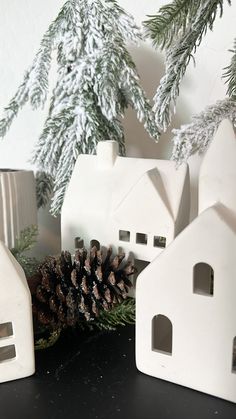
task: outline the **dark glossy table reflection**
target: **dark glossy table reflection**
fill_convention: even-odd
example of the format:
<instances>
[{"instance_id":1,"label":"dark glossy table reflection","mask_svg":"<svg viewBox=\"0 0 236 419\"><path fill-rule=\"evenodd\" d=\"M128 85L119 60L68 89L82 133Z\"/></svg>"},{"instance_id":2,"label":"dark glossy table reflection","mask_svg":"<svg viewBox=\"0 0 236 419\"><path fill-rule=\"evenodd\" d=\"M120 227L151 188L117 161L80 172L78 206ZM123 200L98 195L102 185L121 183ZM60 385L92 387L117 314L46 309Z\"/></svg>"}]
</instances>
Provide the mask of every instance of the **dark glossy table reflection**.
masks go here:
<instances>
[{"instance_id":1,"label":"dark glossy table reflection","mask_svg":"<svg viewBox=\"0 0 236 419\"><path fill-rule=\"evenodd\" d=\"M53 347L36 353L36 365L37 371L34 376L21 380L0 384L0 419L113 419L123 418L132 419L163 419L167 418L194 419L236 419L236 405L189 389L147 376L137 371L134 358L134 326L120 328L115 332L95 333L67 334Z\"/></svg>"}]
</instances>

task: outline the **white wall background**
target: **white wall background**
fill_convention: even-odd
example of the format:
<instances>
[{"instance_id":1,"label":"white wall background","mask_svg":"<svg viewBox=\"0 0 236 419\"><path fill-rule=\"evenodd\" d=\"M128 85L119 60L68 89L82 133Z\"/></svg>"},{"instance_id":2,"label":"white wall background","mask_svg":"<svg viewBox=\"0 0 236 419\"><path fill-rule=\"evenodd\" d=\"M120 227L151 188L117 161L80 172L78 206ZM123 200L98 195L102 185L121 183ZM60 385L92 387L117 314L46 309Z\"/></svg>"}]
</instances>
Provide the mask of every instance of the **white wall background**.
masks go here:
<instances>
[{"instance_id":1,"label":"white wall background","mask_svg":"<svg viewBox=\"0 0 236 419\"><path fill-rule=\"evenodd\" d=\"M200 111L207 105L225 96L226 88L221 78L223 69L229 62L231 55L228 51L233 45L233 40L235 35L236 7L235 1L230 8L225 2L225 7L223 17L216 20L213 32L208 33L196 54L196 67L191 63L181 86L181 92L177 104L177 112L173 120L171 128L161 138L159 144L154 143L148 138L141 125L137 122L135 112L128 110L124 123L126 135L127 152L128 156L141 157L169 158L171 151L171 129L179 126L190 121L192 114ZM57 14L59 9L63 4L65 0L0 0L0 112L10 99L21 82L25 70L30 65L39 45L40 39L51 21ZM4 140L0 144L0 168L32 168L30 162L33 146L41 131L47 110L34 112L27 105L20 113ZM153 49L150 42L145 42L139 48L129 47L138 68L143 87L151 101L160 78L164 72L163 55ZM39 210L40 242L38 248L38 253L56 253L60 248L59 220L55 220L48 214L48 210ZM160 7L169 1L155 0L137 2L137 0L118 0L119 4L132 14L140 25L147 15L154 14ZM201 160L200 156L194 156L189 161L191 176L192 198L192 217L196 216L197 204L197 180L199 165ZM51 73L52 86L55 79L55 72Z\"/></svg>"}]
</instances>

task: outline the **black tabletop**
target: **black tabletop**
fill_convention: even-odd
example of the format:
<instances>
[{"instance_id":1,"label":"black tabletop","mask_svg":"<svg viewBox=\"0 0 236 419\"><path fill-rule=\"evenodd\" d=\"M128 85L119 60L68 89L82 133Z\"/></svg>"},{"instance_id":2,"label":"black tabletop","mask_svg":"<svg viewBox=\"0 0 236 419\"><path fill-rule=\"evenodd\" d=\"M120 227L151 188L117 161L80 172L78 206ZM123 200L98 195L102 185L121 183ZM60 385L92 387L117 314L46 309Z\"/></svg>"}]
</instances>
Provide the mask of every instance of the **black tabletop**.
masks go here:
<instances>
[{"instance_id":1,"label":"black tabletop","mask_svg":"<svg viewBox=\"0 0 236 419\"><path fill-rule=\"evenodd\" d=\"M136 369L134 355L134 326L126 326L114 332L95 333L67 334L60 339L55 346L46 350L36 352L36 374L30 378L0 384L0 419L114 419L165 419L169 418L192 419L236 419L236 405L180 386L150 377L141 373Z\"/></svg>"}]
</instances>

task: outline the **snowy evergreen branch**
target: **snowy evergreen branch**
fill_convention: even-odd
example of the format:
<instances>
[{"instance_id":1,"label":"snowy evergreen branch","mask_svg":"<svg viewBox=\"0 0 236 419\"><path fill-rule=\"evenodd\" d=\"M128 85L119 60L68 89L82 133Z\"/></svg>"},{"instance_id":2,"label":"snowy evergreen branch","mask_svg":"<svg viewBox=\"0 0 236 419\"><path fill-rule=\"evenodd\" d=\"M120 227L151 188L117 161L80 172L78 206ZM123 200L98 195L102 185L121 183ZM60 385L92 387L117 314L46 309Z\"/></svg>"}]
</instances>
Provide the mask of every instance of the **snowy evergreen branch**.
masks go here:
<instances>
[{"instance_id":1,"label":"snowy evergreen branch","mask_svg":"<svg viewBox=\"0 0 236 419\"><path fill-rule=\"evenodd\" d=\"M52 51L56 44L58 37L62 30L64 18L70 19L70 15L74 8L72 8L74 1L69 0L56 18L51 24L43 37L41 41L40 46L32 65L25 74L24 79L13 98L11 100L8 105L4 110L3 117L0 121L0 137L4 137L10 127L13 120L17 115L19 111L29 100L33 109L43 106L47 98L48 88L48 78L51 65L51 57Z\"/></svg>"},{"instance_id":2,"label":"snowy evergreen branch","mask_svg":"<svg viewBox=\"0 0 236 419\"><path fill-rule=\"evenodd\" d=\"M38 171L35 178L36 182L36 189L37 207L38 209L46 206L50 199L51 195L53 191L53 180L51 176L46 173L42 171Z\"/></svg>"},{"instance_id":3,"label":"snowy evergreen branch","mask_svg":"<svg viewBox=\"0 0 236 419\"><path fill-rule=\"evenodd\" d=\"M223 10L223 0L206 0L186 3L180 2L174 2L170 5L166 6L165 13L158 15L157 20L161 21L160 32L153 23L153 18L148 24L146 21L146 26L151 27L151 37L156 39L156 43L159 43L162 48L167 47L166 56L166 71L164 76L161 80L154 99L154 105L153 109L156 115L156 123L162 130L166 130L171 121L172 108L175 107L176 101L179 94L179 85L185 73L190 60L201 42L203 37L209 28L212 31L214 22L218 13L222 16ZM226 0L229 5L231 0Z\"/></svg>"},{"instance_id":4,"label":"snowy evergreen branch","mask_svg":"<svg viewBox=\"0 0 236 419\"><path fill-rule=\"evenodd\" d=\"M195 15L198 9L202 4L204 0L176 0L171 3L161 7L156 15L148 15L149 19L143 23L146 30L147 35L151 38L155 47L159 47L163 49L169 48L176 39L176 37L179 37L185 33L186 28L191 22Z\"/></svg>"},{"instance_id":5,"label":"snowy evergreen branch","mask_svg":"<svg viewBox=\"0 0 236 419\"><path fill-rule=\"evenodd\" d=\"M17 237L15 243L15 247L11 249L11 252L18 262L22 267L25 272L26 276L30 276L34 274L37 270L39 263L36 258L27 256L25 253L33 248L37 241L38 233L38 227L33 225L26 228L20 232L19 237Z\"/></svg>"},{"instance_id":6,"label":"snowy evergreen branch","mask_svg":"<svg viewBox=\"0 0 236 419\"><path fill-rule=\"evenodd\" d=\"M234 47L231 51L233 55L232 56L230 65L226 67L223 76L228 84L227 94L231 97L232 97L236 98L236 38L234 41Z\"/></svg>"},{"instance_id":7,"label":"snowy evergreen branch","mask_svg":"<svg viewBox=\"0 0 236 419\"><path fill-rule=\"evenodd\" d=\"M213 105L207 107L204 111L197 115L193 116L193 122L189 124L181 126L181 128L173 130L174 136L173 140L174 146L172 155L172 159L177 162L178 165L185 161L187 161L190 156L196 153L201 153L205 151L213 138L216 131L221 121L227 118L231 119L234 124L236 121L236 102L233 100L228 98L217 102Z\"/></svg>"},{"instance_id":8,"label":"snowy evergreen branch","mask_svg":"<svg viewBox=\"0 0 236 419\"><path fill-rule=\"evenodd\" d=\"M24 105L28 100L28 94L29 90L28 87L29 73L27 72L24 77L23 83L21 84L16 93L7 106L6 108L5 106L3 117L0 121L0 137L4 137L5 136L13 121L13 120L17 115L19 111Z\"/></svg>"},{"instance_id":9,"label":"snowy evergreen branch","mask_svg":"<svg viewBox=\"0 0 236 419\"><path fill-rule=\"evenodd\" d=\"M197 47L201 42L203 36L206 32L208 28L212 30L219 6L220 8L220 14L222 16L223 0L206 0L202 6L197 12L194 20L186 30L183 36L177 40L167 52L166 55L166 73L161 81L154 98L154 111L156 115L156 120L157 124L161 129L166 130L171 121L172 106L175 106L176 100L179 94L179 86L191 58Z\"/></svg>"},{"instance_id":10,"label":"snowy evergreen branch","mask_svg":"<svg viewBox=\"0 0 236 419\"><path fill-rule=\"evenodd\" d=\"M154 114L142 88L139 84L139 78L134 64L125 46L126 41L137 43L141 38L141 33L133 18L120 7L115 0L68 0L62 8L58 16L48 29L41 42L40 47L32 66L26 75L23 84L7 108L3 119L0 123L0 133L4 136L18 110L29 100L33 108L44 105L47 96L48 84L48 75L51 63L52 49L57 51L58 79L51 98L49 112L43 131L36 145L33 160L39 169L49 174L54 180L54 193L51 210L55 215L60 211L66 188L71 176L78 153L95 153L97 141L113 139L118 142L121 156L125 154L124 135L123 128L120 121L124 115L126 107L130 104L136 111L139 120L143 122L145 128L152 138L157 140L160 134L155 122Z\"/></svg>"}]
</instances>

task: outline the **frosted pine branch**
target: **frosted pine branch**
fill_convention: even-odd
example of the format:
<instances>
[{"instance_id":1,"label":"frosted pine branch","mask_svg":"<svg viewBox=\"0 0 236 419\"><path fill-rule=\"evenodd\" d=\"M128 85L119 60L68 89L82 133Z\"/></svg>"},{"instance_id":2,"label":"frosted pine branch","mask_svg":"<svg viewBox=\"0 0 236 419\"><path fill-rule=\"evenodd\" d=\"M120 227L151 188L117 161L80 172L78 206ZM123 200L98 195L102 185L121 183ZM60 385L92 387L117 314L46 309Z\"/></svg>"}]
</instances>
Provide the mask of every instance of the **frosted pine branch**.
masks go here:
<instances>
[{"instance_id":1,"label":"frosted pine branch","mask_svg":"<svg viewBox=\"0 0 236 419\"><path fill-rule=\"evenodd\" d=\"M202 4L204 0L174 0L173 2L168 4L161 7L156 15L150 15L148 20L144 22L144 26L146 30L147 35L151 38L155 47L159 47L162 49L166 49L170 47L174 40L175 43L176 38L185 33L186 28L194 18L197 11Z\"/></svg>"},{"instance_id":2,"label":"frosted pine branch","mask_svg":"<svg viewBox=\"0 0 236 419\"><path fill-rule=\"evenodd\" d=\"M44 172L40 171L36 173L35 181L36 179L36 188L37 208L41 208L45 207L49 201L53 190L53 180L51 176Z\"/></svg>"},{"instance_id":3,"label":"frosted pine branch","mask_svg":"<svg viewBox=\"0 0 236 419\"><path fill-rule=\"evenodd\" d=\"M137 43L141 40L141 32L135 23L133 18L120 7L115 0L68 0L62 8L58 16L48 29L42 40L39 51L20 89L9 106L9 112L0 124L0 130L4 136L7 129L20 108L29 100L33 109L44 104L47 96L48 82L48 77L53 49L57 51L58 77L50 102L49 112L44 125L43 131L35 147L33 160L39 169L51 175L54 180L54 188L52 206L52 211L55 215L60 211L66 189L72 173L76 159L80 153L94 153L98 142L104 140L114 140L118 142L120 154L124 155L125 151L123 127L120 122L129 104L136 110L138 118L152 137L157 140L160 134L156 125L153 111L139 83L139 78L134 64L126 48L125 41Z\"/></svg>"},{"instance_id":4,"label":"frosted pine branch","mask_svg":"<svg viewBox=\"0 0 236 419\"><path fill-rule=\"evenodd\" d=\"M236 97L236 38L234 41L234 48L231 50L232 54L231 62L229 66L225 68L225 71L223 76L228 84L227 94L231 97Z\"/></svg>"},{"instance_id":5,"label":"frosted pine branch","mask_svg":"<svg viewBox=\"0 0 236 419\"><path fill-rule=\"evenodd\" d=\"M229 118L234 124L236 121L236 102L233 100L228 98L217 102L213 105L207 107L204 111L197 115L193 116L193 122L186 125L182 125L180 129L173 130L174 136L173 140L174 146L172 156L172 160L176 161L178 165L188 160L190 156L196 153L203 153L207 148L213 138L218 127L222 120Z\"/></svg>"},{"instance_id":6,"label":"frosted pine branch","mask_svg":"<svg viewBox=\"0 0 236 419\"><path fill-rule=\"evenodd\" d=\"M51 57L52 51L58 41L58 37L62 30L62 24L66 16L69 21L71 17L71 12L74 13L72 8L75 1L70 0L66 3L56 19L52 22L41 41L40 46L32 65L25 74L24 79L13 98L11 100L8 105L4 110L2 119L0 121L0 137L4 137L10 127L13 120L18 114L19 110L29 101L34 109L44 105L47 98L48 88L48 78L51 65Z\"/></svg>"},{"instance_id":7,"label":"frosted pine branch","mask_svg":"<svg viewBox=\"0 0 236 419\"><path fill-rule=\"evenodd\" d=\"M19 111L24 105L28 100L28 95L29 91L28 86L29 73L27 72L25 75L23 82L18 89L15 95L11 100L7 107L5 107L3 117L0 121L0 137L4 137L5 136L13 121L13 120L17 115Z\"/></svg>"},{"instance_id":8,"label":"frosted pine branch","mask_svg":"<svg viewBox=\"0 0 236 419\"><path fill-rule=\"evenodd\" d=\"M188 27L182 37L178 38L176 42L170 47L166 54L166 72L164 76L161 80L154 99L154 105L153 109L156 115L156 123L161 129L165 131L170 123L171 119L172 111L175 106L177 98L179 94L179 89L180 83L185 73L190 60L197 47L201 42L203 36L206 32L208 28L212 30L218 9L220 9L220 14L222 16L223 0L206 0L203 3L201 8L197 12L195 18Z\"/></svg>"}]
</instances>

